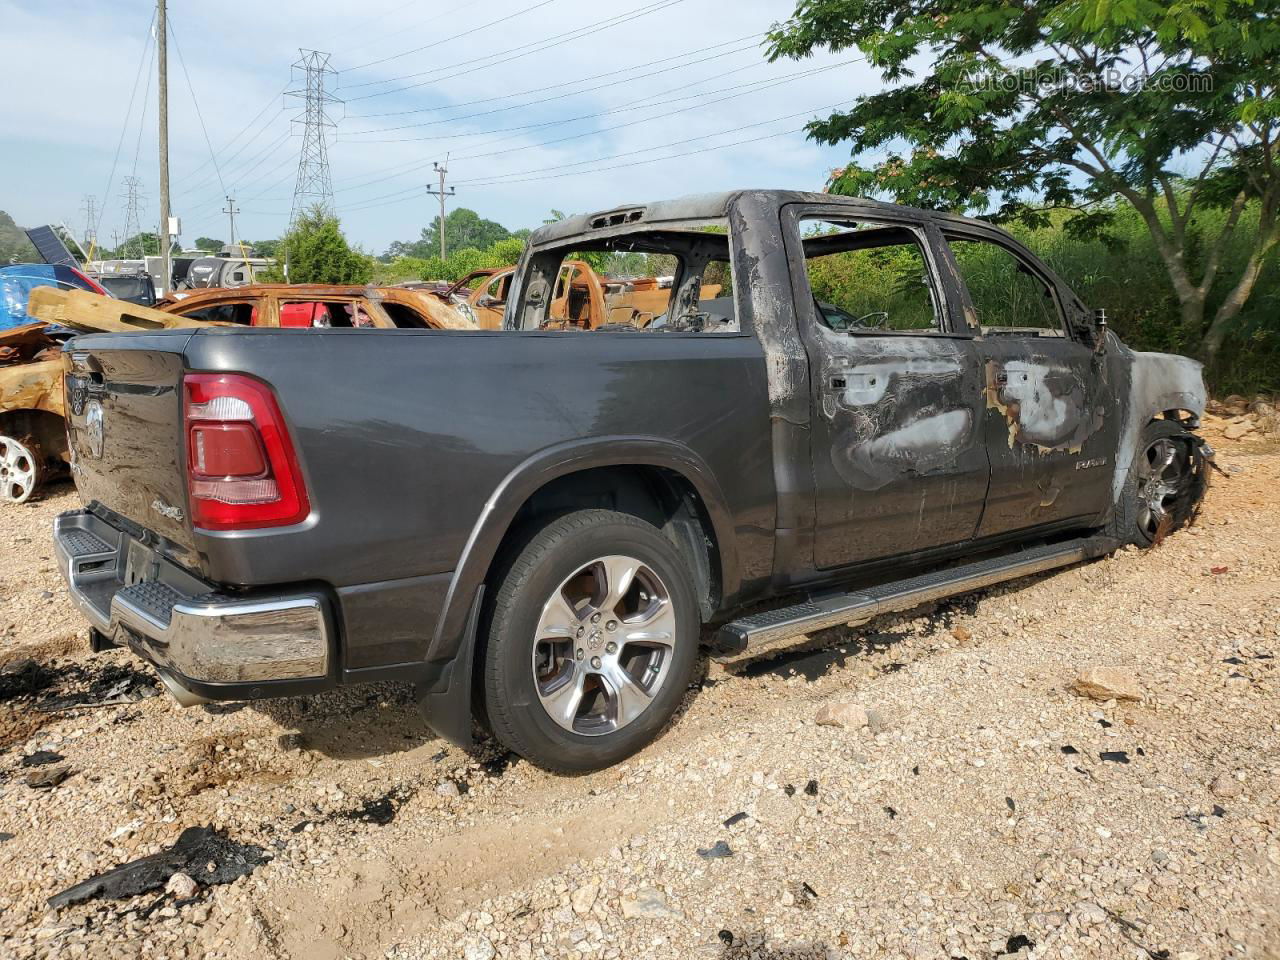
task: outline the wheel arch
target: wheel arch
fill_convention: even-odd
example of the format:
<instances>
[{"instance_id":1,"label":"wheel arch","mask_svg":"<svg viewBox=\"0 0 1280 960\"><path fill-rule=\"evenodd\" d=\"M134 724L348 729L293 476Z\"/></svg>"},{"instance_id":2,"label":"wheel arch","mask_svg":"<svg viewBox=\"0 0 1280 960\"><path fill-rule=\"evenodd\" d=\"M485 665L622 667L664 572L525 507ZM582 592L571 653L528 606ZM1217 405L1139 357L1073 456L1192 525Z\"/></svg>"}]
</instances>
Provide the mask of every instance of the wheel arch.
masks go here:
<instances>
[{"instance_id":1,"label":"wheel arch","mask_svg":"<svg viewBox=\"0 0 1280 960\"><path fill-rule=\"evenodd\" d=\"M619 495L612 508L652 521L662 519L659 525L690 562L702 600L704 618L739 589L739 577L731 515L718 482L702 458L686 446L670 440L645 437L606 437L557 445L534 454L515 467L494 490L471 531L448 590L427 659L433 662L452 660L464 638L470 610L496 563L535 517L549 517L575 506L600 506L588 500L594 493L608 489Z\"/></svg>"},{"instance_id":2,"label":"wheel arch","mask_svg":"<svg viewBox=\"0 0 1280 960\"><path fill-rule=\"evenodd\" d=\"M65 461L67 457L66 427L64 418L60 414L37 408L3 410L0 414L0 433L19 439L30 438L38 445L45 458Z\"/></svg>"}]
</instances>

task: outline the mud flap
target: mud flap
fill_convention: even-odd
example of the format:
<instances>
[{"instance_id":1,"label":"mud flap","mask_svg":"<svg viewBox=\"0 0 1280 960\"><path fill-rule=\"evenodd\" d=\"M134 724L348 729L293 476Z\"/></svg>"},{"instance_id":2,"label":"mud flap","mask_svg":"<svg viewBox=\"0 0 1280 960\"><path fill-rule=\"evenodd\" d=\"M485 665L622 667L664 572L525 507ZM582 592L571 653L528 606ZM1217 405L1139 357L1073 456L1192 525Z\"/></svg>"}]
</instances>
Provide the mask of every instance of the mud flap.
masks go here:
<instances>
[{"instance_id":1,"label":"mud flap","mask_svg":"<svg viewBox=\"0 0 1280 960\"><path fill-rule=\"evenodd\" d=\"M464 634L454 659L443 666L433 680L422 681L415 692L419 709L425 721L436 734L451 743L464 749L470 749L474 744L472 720L472 679L479 618L485 587L481 584L468 611Z\"/></svg>"}]
</instances>

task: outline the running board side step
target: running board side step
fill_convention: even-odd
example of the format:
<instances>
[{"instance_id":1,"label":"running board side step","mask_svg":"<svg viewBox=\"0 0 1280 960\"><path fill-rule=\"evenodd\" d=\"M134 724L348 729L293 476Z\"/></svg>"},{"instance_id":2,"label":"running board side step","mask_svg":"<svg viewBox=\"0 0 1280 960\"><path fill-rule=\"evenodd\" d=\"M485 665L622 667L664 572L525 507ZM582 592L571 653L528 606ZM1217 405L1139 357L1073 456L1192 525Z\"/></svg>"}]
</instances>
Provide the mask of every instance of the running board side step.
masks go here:
<instances>
[{"instance_id":1,"label":"running board side step","mask_svg":"<svg viewBox=\"0 0 1280 960\"><path fill-rule=\"evenodd\" d=\"M904 611L934 601L1098 557L1117 548L1121 544L1112 538L1097 536L1030 548L847 593L811 598L804 602L751 615L723 624L715 635L712 657L716 660L731 660L744 655L757 656L806 634L837 626L861 624L884 614Z\"/></svg>"}]
</instances>

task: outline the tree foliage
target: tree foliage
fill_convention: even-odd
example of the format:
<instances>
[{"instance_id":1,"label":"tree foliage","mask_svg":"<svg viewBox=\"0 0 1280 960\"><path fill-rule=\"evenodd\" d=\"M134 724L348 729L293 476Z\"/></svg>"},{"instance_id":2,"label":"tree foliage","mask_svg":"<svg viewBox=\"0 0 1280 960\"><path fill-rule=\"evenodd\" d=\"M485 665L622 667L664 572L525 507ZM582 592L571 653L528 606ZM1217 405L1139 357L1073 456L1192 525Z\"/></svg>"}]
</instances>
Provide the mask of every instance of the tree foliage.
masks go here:
<instances>
[{"instance_id":1,"label":"tree foliage","mask_svg":"<svg viewBox=\"0 0 1280 960\"><path fill-rule=\"evenodd\" d=\"M849 141L855 162L833 173L829 188L838 193L888 196L911 205L988 214L996 219L1044 226L1053 208L1077 210L1070 227L1079 236L1106 236L1114 224L1115 198L1122 198L1142 219L1176 294L1184 339L1213 361L1280 239L1280 105L1276 98L1280 75L1280 0L1067 0L1010 4L983 0L800 0L793 17L770 33L770 58L805 57L817 50L859 49L888 85L809 127L811 138L830 144ZM1229 275L1222 268L1247 208L1257 215L1249 251ZM1191 257L1197 241L1203 255Z\"/></svg>"},{"instance_id":2,"label":"tree foliage","mask_svg":"<svg viewBox=\"0 0 1280 960\"><path fill-rule=\"evenodd\" d=\"M22 228L18 226L9 214L0 209L0 265L5 265L11 262L29 262L36 257L36 252L26 236Z\"/></svg>"},{"instance_id":3,"label":"tree foliage","mask_svg":"<svg viewBox=\"0 0 1280 960\"><path fill-rule=\"evenodd\" d=\"M473 248L463 248L450 251L447 259L443 261L434 253L424 257L402 256L385 265L379 265L376 271L377 282L401 282L407 280L444 280L455 283L474 270L510 266L517 262L523 250L524 240L515 236L508 236L494 243L484 250Z\"/></svg>"},{"instance_id":4,"label":"tree foliage","mask_svg":"<svg viewBox=\"0 0 1280 960\"><path fill-rule=\"evenodd\" d=\"M511 236L511 232L497 222L482 218L474 211L464 207L458 207L448 213L445 219L446 251L467 249L487 250L496 243ZM400 257L430 258L439 256L439 216L421 231L420 239L405 242L396 241L389 246L384 259L391 260Z\"/></svg>"},{"instance_id":5,"label":"tree foliage","mask_svg":"<svg viewBox=\"0 0 1280 960\"><path fill-rule=\"evenodd\" d=\"M369 282L374 273L374 263L372 258L349 245L341 231L339 220L317 205L300 216L294 226L282 239L276 256L288 264L288 280L292 283L363 284ZM264 275L269 282L283 280L283 261Z\"/></svg>"},{"instance_id":6,"label":"tree foliage","mask_svg":"<svg viewBox=\"0 0 1280 960\"><path fill-rule=\"evenodd\" d=\"M225 245L223 241L208 237L198 237L194 242L194 249L205 252L212 253L220 252L223 246Z\"/></svg>"}]
</instances>

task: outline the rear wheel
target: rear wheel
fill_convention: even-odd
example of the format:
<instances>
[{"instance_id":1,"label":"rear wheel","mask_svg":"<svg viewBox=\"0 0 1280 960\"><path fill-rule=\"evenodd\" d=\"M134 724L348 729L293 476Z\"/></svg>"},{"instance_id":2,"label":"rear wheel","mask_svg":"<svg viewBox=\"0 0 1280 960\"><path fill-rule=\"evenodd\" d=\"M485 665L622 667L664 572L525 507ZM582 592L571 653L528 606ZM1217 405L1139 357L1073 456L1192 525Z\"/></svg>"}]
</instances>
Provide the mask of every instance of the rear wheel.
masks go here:
<instances>
[{"instance_id":1,"label":"rear wheel","mask_svg":"<svg viewBox=\"0 0 1280 960\"><path fill-rule=\"evenodd\" d=\"M687 687L697 655L699 620L689 574L676 548L654 526L629 515L605 510L584 510L559 518L536 534L513 562L499 588L490 612L483 680L484 703L493 732L506 746L540 766L563 771L593 770L622 760L652 740L675 712Z\"/></svg>"},{"instance_id":2,"label":"rear wheel","mask_svg":"<svg viewBox=\"0 0 1280 960\"><path fill-rule=\"evenodd\" d=\"M0 500L15 504L25 503L31 498L43 480L43 464L37 445L31 441L22 441L8 435L0 435Z\"/></svg>"},{"instance_id":3,"label":"rear wheel","mask_svg":"<svg viewBox=\"0 0 1280 960\"><path fill-rule=\"evenodd\" d=\"M1159 419L1148 425L1143 432L1138 451L1121 494L1109 532L1122 542L1145 546L1152 546L1191 520L1197 511L1207 484L1207 465L1198 450L1196 438L1176 422Z\"/></svg>"}]
</instances>

